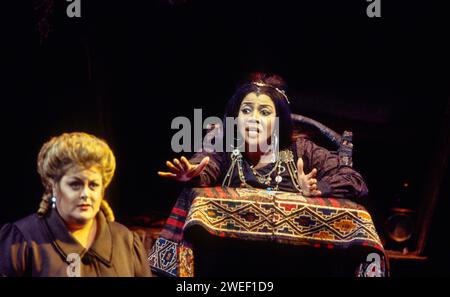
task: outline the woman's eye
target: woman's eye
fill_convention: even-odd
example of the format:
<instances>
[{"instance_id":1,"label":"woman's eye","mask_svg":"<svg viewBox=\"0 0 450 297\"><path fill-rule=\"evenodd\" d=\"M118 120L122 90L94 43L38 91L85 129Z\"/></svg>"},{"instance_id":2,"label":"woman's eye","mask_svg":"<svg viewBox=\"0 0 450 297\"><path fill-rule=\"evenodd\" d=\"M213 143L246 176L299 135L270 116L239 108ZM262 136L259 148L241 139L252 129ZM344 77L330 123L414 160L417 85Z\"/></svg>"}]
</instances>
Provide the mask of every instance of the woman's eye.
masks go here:
<instances>
[{"instance_id":1,"label":"woman's eye","mask_svg":"<svg viewBox=\"0 0 450 297\"><path fill-rule=\"evenodd\" d=\"M81 183L77 182L73 182L69 184L70 186L73 190L77 190L80 189L81 185Z\"/></svg>"},{"instance_id":2,"label":"woman's eye","mask_svg":"<svg viewBox=\"0 0 450 297\"><path fill-rule=\"evenodd\" d=\"M93 182L94 183L90 183L89 185L92 190L96 189L99 185L98 184Z\"/></svg>"},{"instance_id":3,"label":"woman's eye","mask_svg":"<svg viewBox=\"0 0 450 297\"><path fill-rule=\"evenodd\" d=\"M272 112L271 111L267 109L263 109L262 111L261 109L261 114L264 116L269 116Z\"/></svg>"},{"instance_id":4,"label":"woman's eye","mask_svg":"<svg viewBox=\"0 0 450 297\"><path fill-rule=\"evenodd\" d=\"M251 108L249 107L244 107L242 110L242 111L244 114L248 114L251 113Z\"/></svg>"}]
</instances>

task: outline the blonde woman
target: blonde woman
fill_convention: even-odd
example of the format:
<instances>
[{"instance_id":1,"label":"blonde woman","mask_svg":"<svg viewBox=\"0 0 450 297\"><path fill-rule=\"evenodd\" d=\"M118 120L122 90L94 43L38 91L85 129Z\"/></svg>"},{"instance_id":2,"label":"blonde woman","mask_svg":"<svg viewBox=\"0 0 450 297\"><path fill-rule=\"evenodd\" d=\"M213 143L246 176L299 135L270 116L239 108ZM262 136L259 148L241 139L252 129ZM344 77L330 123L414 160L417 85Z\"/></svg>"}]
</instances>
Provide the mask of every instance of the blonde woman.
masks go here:
<instances>
[{"instance_id":1,"label":"blonde woman","mask_svg":"<svg viewBox=\"0 0 450 297\"><path fill-rule=\"evenodd\" d=\"M46 142L39 152L37 166L45 190L37 213L31 215L13 224L6 224L0 231L0 275L7 276L151 276L143 244L137 236L121 224L114 222L113 212L104 199L105 190L112 180L115 169L115 157L106 142L86 133L65 133Z\"/></svg>"}]
</instances>

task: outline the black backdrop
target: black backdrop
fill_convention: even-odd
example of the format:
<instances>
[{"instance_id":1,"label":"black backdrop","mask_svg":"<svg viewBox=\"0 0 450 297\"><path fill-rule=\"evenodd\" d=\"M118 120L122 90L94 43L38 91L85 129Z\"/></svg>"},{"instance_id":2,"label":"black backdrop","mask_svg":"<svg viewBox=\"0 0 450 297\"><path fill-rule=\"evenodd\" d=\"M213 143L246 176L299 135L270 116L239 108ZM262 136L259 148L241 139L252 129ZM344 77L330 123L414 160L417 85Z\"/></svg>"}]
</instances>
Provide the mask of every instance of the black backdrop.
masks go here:
<instances>
[{"instance_id":1,"label":"black backdrop","mask_svg":"<svg viewBox=\"0 0 450 297\"><path fill-rule=\"evenodd\" d=\"M181 187L158 177L155 172L163 168L166 159L176 155L171 152L170 141L175 131L170 129L171 120L179 115L193 118L193 108L203 108L204 118L211 115L221 116L227 100L233 92L236 82L249 72L257 70L279 73L287 80L293 111L314 118L339 131L346 129L354 132L355 166L367 180L371 193L367 202L379 226L404 181L409 181L411 191L405 204L416 208L436 139L436 132L448 98L448 67L445 25L445 10L437 6L437 1L382 1L382 18L369 19L365 12L368 2L362 0L342 1L160 1L82 1L82 17L69 19L65 13L67 2L58 0L48 17L36 10L36 3L50 1L18 1L6 14L11 17L4 29L1 47L5 48L0 110L2 175L2 205L0 209L0 224L15 220L36 210L42 191L36 169L36 157L40 147L49 137L67 131L86 131L105 138L114 150L118 162L117 173L107 195L120 221L138 215L154 213L167 215ZM43 17L49 28L48 37L43 37L37 24ZM449 203L441 198L441 207Z\"/></svg>"}]
</instances>

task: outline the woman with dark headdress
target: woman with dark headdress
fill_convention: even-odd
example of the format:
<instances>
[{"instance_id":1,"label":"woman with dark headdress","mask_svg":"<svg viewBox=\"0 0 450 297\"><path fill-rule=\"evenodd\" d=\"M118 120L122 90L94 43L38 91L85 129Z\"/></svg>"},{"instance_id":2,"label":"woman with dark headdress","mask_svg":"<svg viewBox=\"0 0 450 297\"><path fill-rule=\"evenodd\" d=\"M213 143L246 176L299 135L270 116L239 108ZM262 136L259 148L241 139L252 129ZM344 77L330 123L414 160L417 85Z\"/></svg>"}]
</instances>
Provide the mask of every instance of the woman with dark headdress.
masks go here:
<instances>
[{"instance_id":1,"label":"woman with dark headdress","mask_svg":"<svg viewBox=\"0 0 450 297\"><path fill-rule=\"evenodd\" d=\"M293 127L288 97L285 92L285 83L279 76L257 73L250 76L250 79L239 87L228 103L224 118L225 123L230 120L237 119L237 138L230 149L227 145L225 136L232 132L225 130L222 145L225 145L224 152L204 152L196 153L189 161L184 157L165 162L170 172L159 172L160 176L200 186L209 186L220 185L234 187L246 187L265 188L293 192L300 192L305 196L323 196L341 198L357 199L367 195L368 190L362 176L351 167L340 164L338 156L304 138L293 140ZM229 127L224 123L224 128Z\"/></svg>"},{"instance_id":2,"label":"woman with dark headdress","mask_svg":"<svg viewBox=\"0 0 450 297\"><path fill-rule=\"evenodd\" d=\"M45 190L37 213L31 215L12 224L6 224L0 231L0 275L5 276L151 276L143 243L138 236L119 223L114 222L113 212L104 198L105 192L113 177L116 163L113 153L105 141L85 133L65 133L46 142L39 151L37 166Z\"/></svg>"},{"instance_id":3,"label":"woman with dark headdress","mask_svg":"<svg viewBox=\"0 0 450 297\"><path fill-rule=\"evenodd\" d=\"M161 176L185 183L186 187L179 197L168 220L150 254L150 262L154 271L166 275L179 275L188 271L187 276L192 271L182 258L180 266L161 264L158 253L162 249L174 248L172 254L177 255L177 251L185 255L192 242L197 241L196 252L196 275L216 275L220 276L241 275L256 275L267 276L267 268L274 271L269 274L282 275L324 275L320 265L311 260L310 254L301 254L305 249L287 245L278 247L270 242L240 241L226 240L217 236L212 236L201 228L198 237L195 232L188 232L192 240L186 240L184 232L185 220L196 194L192 187L210 187L219 186L231 188L256 188L268 190L267 193L282 192L295 192L307 197L325 197L342 198L355 200L367 195L368 191L362 176L350 166L341 163L338 155L327 150L304 138L294 139L289 98L285 91L286 85L279 76L257 73L251 75L249 79L239 86L227 104L222 127L214 128L209 136L217 141L219 150L206 149L197 153L189 160L183 156L166 162L169 172L157 172ZM353 262L345 262L350 265L346 272L352 274L354 269ZM318 258L325 262L325 254L322 250ZM333 266L339 271L345 265L337 264ZM327 270L331 265L326 263ZM287 258L290 263L285 265ZM187 259L193 259L191 254ZM244 231L243 238L247 236Z\"/></svg>"}]
</instances>

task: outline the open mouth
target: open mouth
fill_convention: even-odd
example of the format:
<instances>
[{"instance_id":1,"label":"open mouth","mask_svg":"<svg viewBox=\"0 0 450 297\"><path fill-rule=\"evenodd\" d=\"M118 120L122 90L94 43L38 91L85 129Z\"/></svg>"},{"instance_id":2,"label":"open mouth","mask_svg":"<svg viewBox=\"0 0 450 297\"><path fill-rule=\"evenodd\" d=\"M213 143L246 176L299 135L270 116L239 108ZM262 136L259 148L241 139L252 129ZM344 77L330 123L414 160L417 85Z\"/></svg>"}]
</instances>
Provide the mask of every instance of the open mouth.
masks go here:
<instances>
[{"instance_id":1,"label":"open mouth","mask_svg":"<svg viewBox=\"0 0 450 297\"><path fill-rule=\"evenodd\" d=\"M257 127L246 127L245 130L246 132L259 133L261 132L259 128Z\"/></svg>"}]
</instances>

